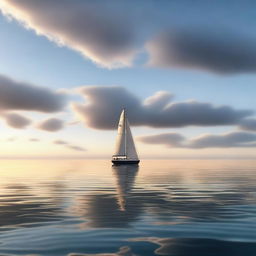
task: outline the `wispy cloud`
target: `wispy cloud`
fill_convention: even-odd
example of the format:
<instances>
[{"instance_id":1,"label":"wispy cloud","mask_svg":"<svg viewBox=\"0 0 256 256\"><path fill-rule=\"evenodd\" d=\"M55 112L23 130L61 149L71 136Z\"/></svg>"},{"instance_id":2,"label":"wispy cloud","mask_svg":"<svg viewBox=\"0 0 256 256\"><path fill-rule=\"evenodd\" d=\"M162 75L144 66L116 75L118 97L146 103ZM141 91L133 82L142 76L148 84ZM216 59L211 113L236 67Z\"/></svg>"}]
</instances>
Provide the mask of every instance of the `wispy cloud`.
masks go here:
<instances>
[{"instance_id":1,"label":"wispy cloud","mask_svg":"<svg viewBox=\"0 0 256 256\"><path fill-rule=\"evenodd\" d=\"M30 138L29 141L34 142L39 142L41 140L37 138Z\"/></svg>"},{"instance_id":2,"label":"wispy cloud","mask_svg":"<svg viewBox=\"0 0 256 256\"><path fill-rule=\"evenodd\" d=\"M185 139L185 137L180 134L176 133L164 133L160 134L152 135L138 137L138 140L144 143L149 144L160 144L165 145L171 147L181 147Z\"/></svg>"},{"instance_id":3,"label":"wispy cloud","mask_svg":"<svg viewBox=\"0 0 256 256\"><path fill-rule=\"evenodd\" d=\"M62 145L68 144L68 142L61 140L56 140L52 142L55 144Z\"/></svg>"},{"instance_id":4,"label":"wispy cloud","mask_svg":"<svg viewBox=\"0 0 256 256\"><path fill-rule=\"evenodd\" d=\"M153 144L166 145L167 147L188 148L196 149L209 148L226 148L239 147L244 148L249 147L256 147L256 134L254 133L239 131L235 131L216 135L212 134L204 134L197 137L188 139L180 134L176 133L168 133L153 135L146 136L142 136L138 138L141 142L148 144Z\"/></svg>"},{"instance_id":5,"label":"wispy cloud","mask_svg":"<svg viewBox=\"0 0 256 256\"><path fill-rule=\"evenodd\" d=\"M19 138L15 137L10 137L6 139L6 141L11 142L15 141Z\"/></svg>"},{"instance_id":6,"label":"wispy cloud","mask_svg":"<svg viewBox=\"0 0 256 256\"><path fill-rule=\"evenodd\" d=\"M74 145L72 143L62 140L57 140L53 141L54 144L61 145L65 146L65 147L76 151L80 151L84 152L87 151L85 148L80 146Z\"/></svg>"},{"instance_id":7,"label":"wispy cloud","mask_svg":"<svg viewBox=\"0 0 256 256\"><path fill-rule=\"evenodd\" d=\"M76 151L82 151L82 152L86 151L86 149L82 147L73 145L66 145L67 147Z\"/></svg>"}]
</instances>

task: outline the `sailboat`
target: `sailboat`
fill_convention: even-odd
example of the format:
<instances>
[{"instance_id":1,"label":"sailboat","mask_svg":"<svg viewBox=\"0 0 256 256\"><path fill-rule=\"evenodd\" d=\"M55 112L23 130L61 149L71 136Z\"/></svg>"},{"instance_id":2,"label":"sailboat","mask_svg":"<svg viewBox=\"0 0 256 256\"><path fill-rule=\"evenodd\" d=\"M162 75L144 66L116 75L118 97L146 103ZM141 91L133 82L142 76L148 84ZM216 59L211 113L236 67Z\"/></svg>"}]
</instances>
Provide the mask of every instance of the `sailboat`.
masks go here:
<instances>
[{"instance_id":1,"label":"sailboat","mask_svg":"<svg viewBox=\"0 0 256 256\"><path fill-rule=\"evenodd\" d=\"M112 162L114 165L129 164L138 164L140 161L137 154L134 142L130 128L125 109L124 108L121 114L118 126L118 133L117 137L115 153L112 157Z\"/></svg>"}]
</instances>

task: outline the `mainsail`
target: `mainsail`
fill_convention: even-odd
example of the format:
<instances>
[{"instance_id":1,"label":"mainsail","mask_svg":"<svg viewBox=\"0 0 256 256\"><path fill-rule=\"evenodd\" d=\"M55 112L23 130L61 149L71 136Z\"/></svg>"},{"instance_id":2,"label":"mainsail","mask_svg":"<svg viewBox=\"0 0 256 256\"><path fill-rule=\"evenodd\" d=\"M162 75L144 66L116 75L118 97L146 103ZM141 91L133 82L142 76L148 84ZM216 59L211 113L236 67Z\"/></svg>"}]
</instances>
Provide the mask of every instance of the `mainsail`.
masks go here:
<instances>
[{"instance_id":1,"label":"mainsail","mask_svg":"<svg viewBox=\"0 0 256 256\"><path fill-rule=\"evenodd\" d=\"M116 146L115 152L114 156L118 156L123 157L127 158L125 159L138 160L138 156L136 150L134 142L130 128L128 120L126 116L125 110L123 110L121 114L118 126L118 132Z\"/></svg>"}]
</instances>

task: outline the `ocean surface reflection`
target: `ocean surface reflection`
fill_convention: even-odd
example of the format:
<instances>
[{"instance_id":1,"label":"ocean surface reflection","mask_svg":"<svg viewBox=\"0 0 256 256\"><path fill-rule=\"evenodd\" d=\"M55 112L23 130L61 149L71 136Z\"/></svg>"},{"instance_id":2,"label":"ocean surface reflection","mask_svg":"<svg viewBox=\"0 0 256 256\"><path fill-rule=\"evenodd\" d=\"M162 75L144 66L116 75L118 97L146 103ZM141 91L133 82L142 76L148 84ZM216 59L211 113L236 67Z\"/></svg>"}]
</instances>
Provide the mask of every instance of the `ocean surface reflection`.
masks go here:
<instances>
[{"instance_id":1,"label":"ocean surface reflection","mask_svg":"<svg viewBox=\"0 0 256 256\"><path fill-rule=\"evenodd\" d=\"M195 256L256 255L256 161L244 160L146 160L139 166L112 166L107 160L0 160L0 255L70 255L129 256L172 255L182 256L191 255Z\"/></svg>"}]
</instances>

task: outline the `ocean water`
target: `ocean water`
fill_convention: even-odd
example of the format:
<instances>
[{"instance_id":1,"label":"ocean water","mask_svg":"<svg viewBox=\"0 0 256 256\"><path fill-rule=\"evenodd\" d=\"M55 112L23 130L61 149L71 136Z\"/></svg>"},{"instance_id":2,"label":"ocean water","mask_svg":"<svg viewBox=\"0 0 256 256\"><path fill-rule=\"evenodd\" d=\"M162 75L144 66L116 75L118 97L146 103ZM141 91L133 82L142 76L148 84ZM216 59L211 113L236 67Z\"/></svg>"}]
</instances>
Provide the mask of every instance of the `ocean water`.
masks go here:
<instances>
[{"instance_id":1,"label":"ocean water","mask_svg":"<svg viewBox=\"0 0 256 256\"><path fill-rule=\"evenodd\" d=\"M148 256L155 255L192 256L256 256L256 161L248 160L143 160L139 167L133 166L112 167L110 162L106 160L0 160L0 255L60 255L79 256L83 255L114 256Z\"/></svg>"}]
</instances>

